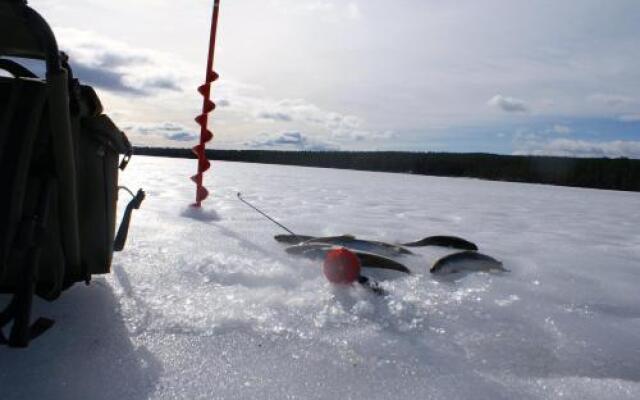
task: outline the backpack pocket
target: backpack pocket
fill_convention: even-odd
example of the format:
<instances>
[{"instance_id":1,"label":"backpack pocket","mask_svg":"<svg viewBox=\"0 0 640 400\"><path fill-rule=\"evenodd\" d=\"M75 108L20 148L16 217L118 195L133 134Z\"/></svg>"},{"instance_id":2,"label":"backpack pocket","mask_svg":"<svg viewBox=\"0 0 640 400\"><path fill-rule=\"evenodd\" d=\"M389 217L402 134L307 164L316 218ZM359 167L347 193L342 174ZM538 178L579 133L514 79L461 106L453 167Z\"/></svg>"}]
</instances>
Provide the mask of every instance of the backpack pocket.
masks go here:
<instances>
[{"instance_id":1,"label":"backpack pocket","mask_svg":"<svg viewBox=\"0 0 640 400\"><path fill-rule=\"evenodd\" d=\"M105 115L84 117L81 121L81 129L78 138L78 159L79 215L81 250L85 279L89 279L91 275L109 273L111 265L115 232L118 194L118 180L119 158L121 154L125 155L125 161L132 154L132 148L124 133L117 128L110 118Z\"/></svg>"}]
</instances>

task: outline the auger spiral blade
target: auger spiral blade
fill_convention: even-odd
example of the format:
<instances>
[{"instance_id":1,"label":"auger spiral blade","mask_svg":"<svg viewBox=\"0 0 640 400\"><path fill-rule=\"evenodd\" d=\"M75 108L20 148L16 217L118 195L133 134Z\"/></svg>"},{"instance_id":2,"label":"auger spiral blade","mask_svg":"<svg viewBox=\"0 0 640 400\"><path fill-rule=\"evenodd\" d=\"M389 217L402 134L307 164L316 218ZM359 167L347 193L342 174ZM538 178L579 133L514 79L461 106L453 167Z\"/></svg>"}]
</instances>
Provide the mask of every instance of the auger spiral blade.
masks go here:
<instances>
[{"instance_id":1,"label":"auger spiral blade","mask_svg":"<svg viewBox=\"0 0 640 400\"><path fill-rule=\"evenodd\" d=\"M203 97L202 113L195 118L196 123L200 126L200 143L191 149L198 159L198 169L196 174L190 178L196 185L196 200L194 206L199 207L209 194L208 190L203 185L203 181L204 173L210 169L211 165L206 155L206 143L210 142L214 137L213 132L208 129L209 114L214 111L216 107L215 103L211 100L212 84L220 77L213 69L216 39L219 13L219 6L220 0L214 0L209 46L207 62L205 83L198 87L198 91Z\"/></svg>"}]
</instances>

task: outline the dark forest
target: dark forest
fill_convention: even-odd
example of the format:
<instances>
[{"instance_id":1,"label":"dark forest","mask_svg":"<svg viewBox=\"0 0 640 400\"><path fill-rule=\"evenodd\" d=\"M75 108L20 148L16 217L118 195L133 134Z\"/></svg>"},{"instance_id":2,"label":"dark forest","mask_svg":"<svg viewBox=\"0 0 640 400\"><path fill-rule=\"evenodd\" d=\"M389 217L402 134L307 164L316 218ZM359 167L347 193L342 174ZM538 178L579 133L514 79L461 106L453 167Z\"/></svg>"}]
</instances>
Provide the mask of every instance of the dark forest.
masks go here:
<instances>
[{"instance_id":1,"label":"dark forest","mask_svg":"<svg viewBox=\"0 0 640 400\"><path fill-rule=\"evenodd\" d=\"M277 151L255 150L207 150L207 156L212 160L245 162L345 169L401 173L454 177L466 177L491 180L547 184L578 187L631 191L640 191L640 160L623 158L571 158L565 157L501 155L478 153L424 153L402 152L351 152L329 151ZM136 154L143 155L179 158L195 158L190 149L166 148L136 147Z\"/></svg>"}]
</instances>

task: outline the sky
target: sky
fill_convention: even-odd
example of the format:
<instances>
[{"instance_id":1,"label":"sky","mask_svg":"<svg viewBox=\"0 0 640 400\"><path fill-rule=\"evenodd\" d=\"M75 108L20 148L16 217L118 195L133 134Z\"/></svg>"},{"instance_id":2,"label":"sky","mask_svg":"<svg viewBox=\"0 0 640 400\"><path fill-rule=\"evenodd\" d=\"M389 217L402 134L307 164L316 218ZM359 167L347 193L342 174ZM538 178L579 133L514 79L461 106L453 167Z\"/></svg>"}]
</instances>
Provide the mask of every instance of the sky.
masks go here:
<instances>
[{"instance_id":1,"label":"sky","mask_svg":"<svg viewBox=\"0 0 640 400\"><path fill-rule=\"evenodd\" d=\"M211 117L215 138L210 147L224 149L339 150L387 150L470 152L640 158L640 23L640 2L636 0L394 0L222 0L215 68L222 78L213 87L217 108ZM136 145L188 147L198 142L199 130L193 119L199 112L202 101L195 89L204 79L212 0L109 0L32 0L28 3L47 18L58 36L61 48L69 53L78 78L97 87L108 112Z\"/></svg>"}]
</instances>

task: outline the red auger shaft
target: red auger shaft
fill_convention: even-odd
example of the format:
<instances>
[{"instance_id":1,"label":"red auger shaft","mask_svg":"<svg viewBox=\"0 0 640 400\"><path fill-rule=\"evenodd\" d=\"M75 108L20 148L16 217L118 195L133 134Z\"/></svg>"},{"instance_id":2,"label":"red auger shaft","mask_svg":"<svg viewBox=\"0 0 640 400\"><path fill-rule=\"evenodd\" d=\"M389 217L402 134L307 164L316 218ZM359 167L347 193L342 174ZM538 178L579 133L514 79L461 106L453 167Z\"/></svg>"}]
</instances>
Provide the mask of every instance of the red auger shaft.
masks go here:
<instances>
[{"instance_id":1,"label":"red auger shaft","mask_svg":"<svg viewBox=\"0 0 640 400\"><path fill-rule=\"evenodd\" d=\"M194 206L200 207L202 202L208 197L209 193L203 185L203 176L206 171L210 169L210 163L207 158L205 148L207 143L213 139L213 133L208 128L209 114L216 108L215 104L211 99L211 86L213 82L217 80L219 76L213 69L216 38L218 22L220 0L214 0L209 46L205 79L205 83L198 88L198 92L203 96L203 100L202 113L194 119L200 126L200 142L192 149L198 160L198 169L197 174L191 177L191 180L196 183L196 201Z\"/></svg>"}]
</instances>

